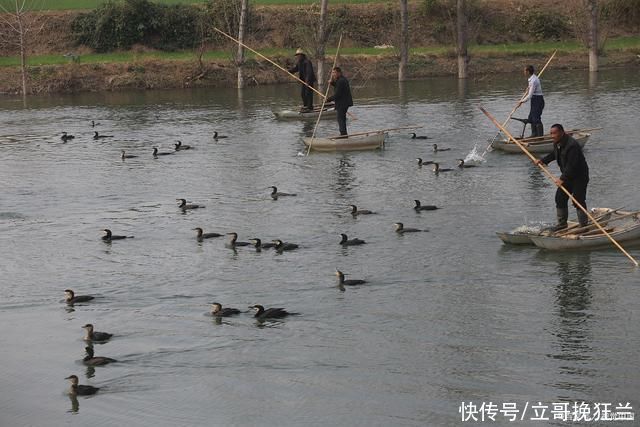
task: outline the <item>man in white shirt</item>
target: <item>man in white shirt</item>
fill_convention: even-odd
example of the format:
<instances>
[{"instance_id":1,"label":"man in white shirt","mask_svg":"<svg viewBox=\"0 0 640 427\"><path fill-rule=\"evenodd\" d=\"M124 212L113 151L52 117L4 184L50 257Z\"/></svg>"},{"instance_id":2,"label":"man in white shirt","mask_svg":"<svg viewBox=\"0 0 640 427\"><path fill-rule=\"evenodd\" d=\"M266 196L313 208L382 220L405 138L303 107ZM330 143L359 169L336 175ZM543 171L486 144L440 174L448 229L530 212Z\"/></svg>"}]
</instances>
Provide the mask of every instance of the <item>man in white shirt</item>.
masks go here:
<instances>
[{"instance_id":1,"label":"man in white shirt","mask_svg":"<svg viewBox=\"0 0 640 427\"><path fill-rule=\"evenodd\" d=\"M531 137L542 136L544 135L544 128L541 119L541 115L545 105L545 103L541 87L540 81L535 73L534 67L530 65L525 68L524 74L528 77L528 88L527 93L518 103L518 108L524 103L531 99L531 106L528 121L530 123L532 131Z\"/></svg>"}]
</instances>

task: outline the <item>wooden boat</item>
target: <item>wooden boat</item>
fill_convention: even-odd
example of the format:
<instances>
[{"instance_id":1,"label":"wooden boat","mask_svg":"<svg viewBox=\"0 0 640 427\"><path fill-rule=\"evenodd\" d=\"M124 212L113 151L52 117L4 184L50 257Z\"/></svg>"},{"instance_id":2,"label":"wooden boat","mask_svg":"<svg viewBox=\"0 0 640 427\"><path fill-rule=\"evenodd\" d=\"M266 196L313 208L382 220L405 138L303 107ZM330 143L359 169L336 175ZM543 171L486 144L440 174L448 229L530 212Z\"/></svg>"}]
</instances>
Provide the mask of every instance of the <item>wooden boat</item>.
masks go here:
<instances>
[{"instance_id":1,"label":"wooden boat","mask_svg":"<svg viewBox=\"0 0 640 427\"><path fill-rule=\"evenodd\" d=\"M285 109L277 111L273 111L276 118L281 120L310 119L317 120L320 113L320 108L316 108L312 111L306 112L302 112L299 110L289 109ZM336 109L332 106L326 106L322 112L321 119L336 119Z\"/></svg>"},{"instance_id":2,"label":"wooden boat","mask_svg":"<svg viewBox=\"0 0 640 427\"><path fill-rule=\"evenodd\" d=\"M517 138L531 153L545 154L553 151L553 142L550 133L541 137ZM491 148L509 153L522 153L522 150L514 143L502 136L491 143ZM591 135L592 134L578 130L566 131L569 134L579 143L582 148L584 146Z\"/></svg>"},{"instance_id":3,"label":"wooden boat","mask_svg":"<svg viewBox=\"0 0 640 427\"><path fill-rule=\"evenodd\" d=\"M374 150L374 149L383 148L385 138L388 134L384 131L377 131L351 135L346 138L342 137L313 138L307 137L303 139L304 144L308 147L310 146L312 150L324 152L347 151Z\"/></svg>"},{"instance_id":4,"label":"wooden boat","mask_svg":"<svg viewBox=\"0 0 640 427\"><path fill-rule=\"evenodd\" d=\"M551 250L577 250L594 249L613 246L611 240L594 225L589 226L576 229L575 232L567 231L563 233L556 233L552 235L532 235L530 238L534 245L540 248ZM607 219L599 222L609 235L619 243L633 244L640 243L640 211L633 212L617 211L612 211L611 216Z\"/></svg>"},{"instance_id":5,"label":"wooden boat","mask_svg":"<svg viewBox=\"0 0 640 427\"><path fill-rule=\"evenodd\" d=\"M498 236L505 244L516 245L535 245L532 238L538 236L548 236L561 235L580 232L579 224L576 222L568 221L568 228L561 230L556 233L551 232L550 230L537 226L521 226L509 232L495 232ZM591 208L591 213L598 222L605 221L610 218L613 213L618 211L607 208Z\"/></svg>"}]
</instances>

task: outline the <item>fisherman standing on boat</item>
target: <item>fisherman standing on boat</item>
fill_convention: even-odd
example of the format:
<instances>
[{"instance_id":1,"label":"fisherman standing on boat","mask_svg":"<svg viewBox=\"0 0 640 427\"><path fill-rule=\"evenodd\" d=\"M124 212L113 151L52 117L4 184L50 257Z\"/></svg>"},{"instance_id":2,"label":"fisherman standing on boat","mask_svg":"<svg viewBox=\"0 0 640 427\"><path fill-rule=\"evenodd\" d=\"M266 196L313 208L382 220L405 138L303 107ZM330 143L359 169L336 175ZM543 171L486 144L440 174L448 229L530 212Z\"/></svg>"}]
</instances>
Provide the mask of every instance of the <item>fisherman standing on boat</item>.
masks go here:
<instances>
[{"instance_id":1,"label":"fisherman standing on boat","mask_svg":"<svg viewBox=\"0 0 640 427\"><path fill-rule=\"evenodd\" d=\"M333 95L326 99L326 102L335 102L335 108L337 115L337 119L339 127L340 135L347 137L348 133L347 134L346 117L348 108L353 105L352 97L349 82L344 76L340 67L334 67L332 70L330 83L334 88Z\"/></svg>"},{"instance_id":2,"label":"fisherman standing on boat","mask_svg":"<svg viewBox=\"0 0 640 427\"><path fill-rule=\"evenodd\" d=\"M541 117L545 104L540 81L532 65L528 65L524 71L525 75L528 76L528 88L527 93L519 102L516 108L518 108L524 103L531 100L530 112L528 118L532 130L531 137L544 136L544 128Z\"/></svg>"},{"instance_id":3,"label":"fisherman standing on boat","mask_svg":"<svg viewBox=\"0 0 640 427\"><path fill-rule=\"evenodd\" d=\"M315 75L312 62L308 59L302 49L298 48L296 51L295 56L297 62L295 66L289 69L289 73L293 73L298 72L300 80L304 81L307 85L303 84L301 88L301 95L303 103L302 112L309 112L313 111L313 88L315 87L316 79L316 75Z\"/></svg>"},{"instance_id":4,"label":"fisherman standing on boat","mask_svg":"<svg viewBox=\"0 0 640 427\"><path fill-rule=\"evenodd\" d=\"M536 161L538 165L543 164L548 165L551 161L556 160L561 172L561 177L555 181L558 186L563 185L586 210L586 195L589 178L589 169L581 147L577 141L565 132L562 124L554 124L551 128L550 132L553 143L553 151L543 158ZM553 228L553 232L567 228L568 210L568 201L570 197L558 187L555 197L558 224ZM588 218L586 214L576 206L578 219L580 226L585 226L588 222Z\"/></svg>"}]
</instances>

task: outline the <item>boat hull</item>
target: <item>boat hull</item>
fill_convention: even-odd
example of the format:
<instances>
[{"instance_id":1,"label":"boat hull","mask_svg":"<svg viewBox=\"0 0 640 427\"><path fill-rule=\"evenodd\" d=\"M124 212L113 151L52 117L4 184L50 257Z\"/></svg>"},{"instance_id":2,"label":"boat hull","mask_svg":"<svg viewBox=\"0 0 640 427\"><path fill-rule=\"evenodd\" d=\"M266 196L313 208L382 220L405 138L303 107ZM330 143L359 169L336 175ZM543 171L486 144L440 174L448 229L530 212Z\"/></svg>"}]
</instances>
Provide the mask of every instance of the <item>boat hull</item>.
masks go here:
<instances>
[{"instance_id":1,"label":"boat hull","mask_svg":"<svg viewBox=\"0 0 640 427\"><path fill-rule=\"evenodd\" d=\"M545 249L558 251L567 250L583 250L596 249L606 247L613 247L612 242L604 235L598 236L573 236L563 237L541 236L530 236L531 240L535 246ZM633 228L617 231L609 232L610 236L619 243L640 243L640 223Z\"/></svg>"},{"instance_id":2,"label":"boat hull","mask_svg":"<svg viewBox=\"0 0 640 427\"><path fill-rule=\"evenodd\" d=\"M522 140L519 140L527 149L530 153L545 154L553 151L553 143L550 135L545 135L544 137L538 138L526 138ZM523 153L523 152L518 145L508 140L503 139L499 139L492 142L491 147L494 149L508 153ZM591 135L590 133L581 132L577 132L572 135L582 148L585 145Z\"/></svg>"},{"instance_id":3,"label":"boat hull","mask_svg":"<svg viewBox=\"0 0 640 427\"><path fill-rule=\"evenodd\" d=\"M352 151L373 150L383 148L385 138L387 134L383 132L364 135L352 136L346 138L303 138L304 144L308 147L310 146L312 150L323 152L348 151Z\"/></svg>"},{"instance_id":4,"label":"boat hull","mask_svg":"<svg viewBox=\"0 0 640 427\"><path fill-rule=\"evenodd\" d=\"M286 109L284 110L274 111L275 118L282 120L295 120L299 119L306 120L317 120L319 115L320 115L320 111L305 112L301 112L296 110L290 110ZM336 119L336 111L334 107L328 108L322 111L321 119Z\"/></svg>"}]
</instances>

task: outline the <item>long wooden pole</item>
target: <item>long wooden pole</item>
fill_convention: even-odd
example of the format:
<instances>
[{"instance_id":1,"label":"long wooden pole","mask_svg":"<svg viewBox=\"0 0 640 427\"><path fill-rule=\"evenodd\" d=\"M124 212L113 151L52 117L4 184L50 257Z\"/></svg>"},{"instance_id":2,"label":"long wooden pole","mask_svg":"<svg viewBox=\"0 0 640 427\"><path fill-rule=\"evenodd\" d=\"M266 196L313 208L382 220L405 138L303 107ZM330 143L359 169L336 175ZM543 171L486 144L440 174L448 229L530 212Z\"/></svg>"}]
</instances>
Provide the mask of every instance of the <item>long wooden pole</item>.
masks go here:
<instances>
[{"instance_id":1,"label":"long wooden pole","mask_svg":"<svg viewBox=\"0 0 640 427\"><path fill-rule=\"evenodd\" d=\"M330 76L327 80L327 85L325 95L322 101L322 103L314 129L312 135L308 148L306 155L308 156L311 150L312 145L315 138L316 132L322 115L328 94L329 89L331 85L329 84L330 80ZM331 68L331 72L336 66L339 53L341 45L342 37L341 33L339 40L332 67Z\"/></svg>"},{"instance_id":2,"label":"long wooden pole","mask_svg":"<svg viewBox=\"0 0 640 427\"><path fill-rule=\"evenodd\" d=\"M215 27L213 27L214 30L237 43L267 61L281 70L285 72L290 76L299 82L306 86L325 99L326 99L326 96L315 88L293 74L288 72L289 71L265 56L236 39L230 35Z\"/></svg>"},{"instance_id":3,"label":"long wooden pole","mask_svg":"<svg viewBox=\"0 0 640 427\"><path fill-rule=\"evenodd\" d=\"M286 73L291 77L309 88L317 94L321 96L324 101L327 96L316 89L284 68L267 57L246 45L230 35L224 32L216 27L213 27L214 30L244 47L258 56L264 59L270 63ZM352 113L348 112L346 113L354 120L358 120Z\"/></svg>"},{"instance_id":4,"label":"long wooden pole","mask_svg":"<svg viewBox=\"0 0 640 427\"><path fill-rule=\"evenodd\" d=\"M507 118L502 125L503 127L507 125L512 116L519 107L521 99L526 95L528 91L528 87L524 90L524 94L520 98L518 102L514 107L509 114ZM547 67L555 56L558 50L556 49L546 63L542 69L537 75L539 78L543 74ZM499 131L494 137L491 142L487 148L488 149L498 136L500 133Z\"/></svg>"},{"instance_id":5,"label":"long wooden pole","mask_svg":"<svg viewBox=\"0 0 640 427\"><path fill-rule=\"evenodd\" d=\"M538 159L531 154L525 147L506 130L504 126L499 123L492 115L481 106L480 109L510 140L517 144L520 149L531 159L533 163L537 165L547 176L553 180L556 185L570 198L574 205L584 212L587 216L610 241L624 254L633 262L636 267L640 264L601 226L585 207L577 201L574 197L563 185L559 184L555 176L543 165L536 163Z\"/></svg>"}]
</instances>

